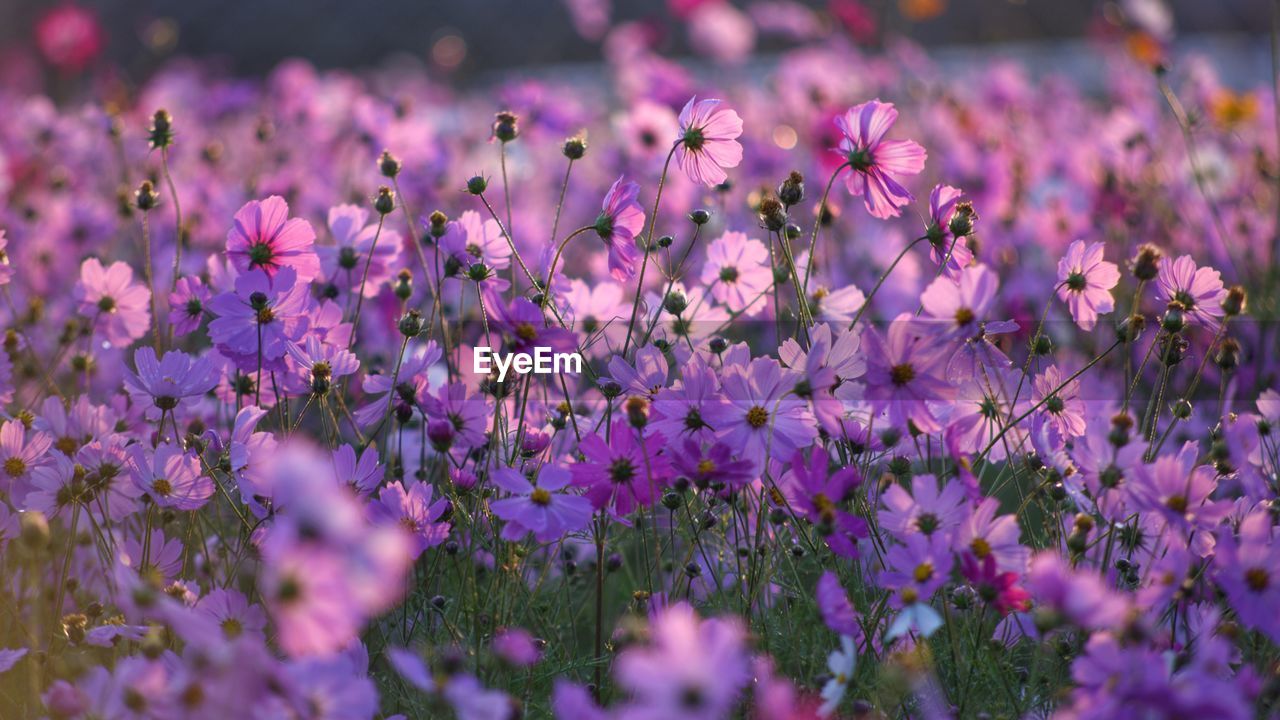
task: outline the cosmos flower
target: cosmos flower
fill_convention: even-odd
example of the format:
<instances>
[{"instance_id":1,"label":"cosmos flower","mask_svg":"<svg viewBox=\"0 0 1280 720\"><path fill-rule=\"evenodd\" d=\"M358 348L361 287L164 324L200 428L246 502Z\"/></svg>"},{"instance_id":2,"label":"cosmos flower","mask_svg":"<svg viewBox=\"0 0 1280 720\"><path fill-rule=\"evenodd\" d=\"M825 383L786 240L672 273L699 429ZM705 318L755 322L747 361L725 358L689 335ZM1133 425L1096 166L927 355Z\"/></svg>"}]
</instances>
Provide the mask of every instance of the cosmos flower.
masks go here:
<instances>
[{"instance_id":1,"label":"cosmos flower","mask_svg":"<svg viewBox=\"0 0 1280 720\"><path fill-rule=\"evenodd\" d=\"M654 433L646 435L630 426L625 420L616 420L611 428L609 442L595 432L584 436L578 447L585 459L570 466L573 484L586 489L585 495L596 510L606 509L620 517L630 515L635 509L651 505L669 478L671 470L669 458L660 452L663 447L663 437Z\"/></svg>"},{"instance_id":2,"label":"cosmos flower","mask_svg":"<svg viewBox=\"0 0 1280 720\"><path fill-rule=\"evenodd\" d=\"M750 239L743 233L730 231L710 243L707 248L707 258L702 270L701 281L710 288L713 297L724 305L732 312L753 316L763 311L767 305L756 300L773 284L773 273L769 263L769 250L758 240Z\"/></svg>"},{"instance_id":3,"label":"cosmos flower","mask_svg":"<svg viewBox=\"0 0 1280 720\"><path fill-rule=\"evenodd\" d=\"M602 209L593 226L596 233L608 248L608 264L611 275L618 281L629 280L635 273L636 259L639 253L635 240L643 230L646 215L638 200L640 187L637 183L624 181L621 175L612 185L603 200Z\"/></svg>"},{"instance_id":4,"label":"cosmos flower","mask_svg":"<svg viewBox=\"0 0 1280 720\"><path fill-rule=\"evenodd\" d=\"M327 282L344 292L357 292L363 286L364 297L373 297L381 292L383 284L392 279L399 257L402 240L399 233L385 226L379 229L378 224L368 224L368 210L358 206L346 204L330 208L328 215L328 227L335 244L316 246L315 251L319 259L321 274Z\"/></svg>"},{"instance_id":5,"label":"cosmos flower","mask_svg":"<svg viewBox=\"0 0 1280 720\"><path fill-rule=\"evenodd\" d=\"M234 291L221 293L209 303L209 308L217 317L209 323L210 338L228 352L241 357L241 367L250 370L260 365L259 355L263 361L278 360L284 356L290 343L301 339L309 324L307 312L312 302L307 285L299 282L293 268L287 265L278 268L272 276L262 270L253 270L236 278Z\"/></svg>"},{"instance_id":6,"label":"cosmos flower","mask_svg":"<svg viewBox=\"0 0 1280 720\"><path fill-rule=\"evenodd\" d=\"M635 704L628 710L628 717L651 719L680 717L689 720L712 720L726 716L733 705L738 692L750 678L742 626L737 619L699 619L692 608L683 602L668 607L652 620L650 630L651 644L629 649L617 657L615 675L620 686L632 694Z\"/></svg>"},{"instance_id":7,"label":"cosmos flower","mask_svg":"<svg viewBox=\"0 0 1280 720\"><path fill-rule=\"evenodd\" d=\"M570 470L549 464L538 472L536 485L530 483L524 474L513 468L502 468L493 474L493 483L510 493L511 497L490 501L490 508L494 515L506 521L502 534L504 539L516 541L531 533L537 541L545 543L585 529L590 521L593 508L589 498L562 492L573 480Z\"/></svg>"},{"instance_id":8,"label":"cosmos flower","mask_svg":"<svg viewBox=\"0 0 1280 720\"><path fill-rule=\"evenodd\" d=\"M175 335L181 337L194 332L200 325L204 318L206 306L213 295L199 278L188 276L179 279L174 292L170 294L168 299L170 310L168 322Z\"/></svg>"},{"instance_id":9,"label":"cosmos flower","mask_svg":"<svg viewBox=\"0 0 1280 720\"><path fill-rule=\"evenodd\" d=\"M214 482L203 473L198 458L186 452L177 444L165 443L150 452L138 445L132 446L130 454L130 469L133 483L159 506L191 511L199 509L214 493Z\"/></svg>"},{"instance_id":10,"label":"cosmos flower","mask_svg":"<svg viewBox=\"0 0 1280 720\"><path fill-rule=\"evenodd\" d=\"M1177 302L1190 322L1215 330L1224 313L1221 304L1226 295L1219 271L1209 267L1198 267L1192 256L1184 255L1172 260L1166 260L1160 263L1156 285L1157 299L1164 304Z\"/></svg>"},{"instance_id":11,"label":"cosmos flower","mask_svg":"<svg viewBox=\"0 0 1280 720\"><path fill-rule=\"evenodd\" d=\"M75 286L73 294L79 306L79 313L89 319L95 329L107 342L125 348L147 333L151 320L149 305L151 294L145 285L133 283L133 270L128 264L118 261L105 268L98 259L90 257L83 262L80 269L80 280Z\"/></svg>"},{"instance_id":12,"label":"cosmos flower","mask_svg":"<svg viewBox=\"0 0 1280 720\"><path fill-rule=\"evenodd\" d=\"M249 201L235 214L233 227L227 234L226 253L235 268L244 274L258 269L273 280L282 268L291 268L297 281L305 284L319 275L321 270L320 261L314 249L315 233L308 221L298 218L289 218L289 207L283 198L274 195L262 200Z\"/></svg>"},{"instance_id":13,"label":"cosmos flower","mask_svg":"<svg viewBox=\"0 0 1280 720\"><path fill-rule=\"evenodd\" d=\"M1086 246L1083 240L1075 240L1058 263L1057 296L1067 304L1073 319L1083 330L1090 331L1095 327L1098 317L1114 310L1114 301L1110 292L1119 281L1120 273L1116 264L1102 260L1105 248L1104 243L1098 242Z\"/></svg>"},{"instance_id":14,"label":"cosmos flower","mask_svg":"<svg viewBox=\"0 0 1280 720\"><path fill-rule=\"evenodd\" d=\"M742 146L736 141L743 131L742 119L733 110L720 107L721 101L717 99L706 99L699 101L694 97L687 102L679 115L679 136L675 152L675 158L679 167L694 182L714 187L728 179L724 169L737 167L743 156Z\"/></svg>"},{"instance_id":15,"label":"cosmos flower","mask_svg":"<svg viewBox=\"0 0 1280 720\"><path fill-rule=\"evenodd\" d=\"M862 343L867 355L866 397L875 410L886 412L891 425L905 430L910 425L920 432L933 433L943 428L931 404L948 401L955 397L955 387L945 377L946 366L955 348L942 341L927 326L904 313L892 321L884 334L872 326L864 330Z\"/></svg>"},{"instance_id":16,"label":"cosmos flower","mask_svg":"<svg viewBox=\"0 0 1280 720\"><path fill-rule=\"evenodd\" d=\"M899 216L902 208L915 198L898 182L901 176L918 174L923 170L926 158L925 149L911 140L886 140L884 136L897 119L898 113L893 104L876 100L852 107L835 121L842 137L835 151L843 156L853 171L845 176L846 187L852 195L863 197L867 210L872 216L882 219Z\"/></svg>"},{"instance_id":17,"label":"cosmos flower","mask_svg":"<svg viewBox=\"0 0 1280 720\"><path fill-rule=\"evenodd\" d=\"M172 410L185 398L200 396L212 390L218 381L217 371L207 358L195 358L180 351L168 351L158 361L155 351L150 347L144 347L134 351L135 372L125 371L125 386L136 399L149 399L151 404L163 411Z\"/></svg>"}]
</instances>

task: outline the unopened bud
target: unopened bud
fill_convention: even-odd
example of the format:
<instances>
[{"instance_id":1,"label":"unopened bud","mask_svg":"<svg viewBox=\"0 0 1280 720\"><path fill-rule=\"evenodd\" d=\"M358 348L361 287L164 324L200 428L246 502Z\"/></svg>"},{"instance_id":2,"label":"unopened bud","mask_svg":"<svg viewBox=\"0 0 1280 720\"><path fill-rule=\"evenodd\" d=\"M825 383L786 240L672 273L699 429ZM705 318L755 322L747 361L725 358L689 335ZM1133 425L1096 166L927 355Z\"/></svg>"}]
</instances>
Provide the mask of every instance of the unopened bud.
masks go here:
<instances>
[{"instance_id":1,"label":"unopened bud","mask_svg":"<svg viewBox=\"0 0 1280 720\"><path fill-rule=\"evenodd\" d=\"M1158 273L1160 263L1163 255L1161 250L1157 246L1150 244L1143 244L1138 249L1137 254L1132 262L1132 272L1137 280L1148 281L1154 279Z\"/></svg>"},{"instance_id":2,"label":"unopened bud","mask_svg":"<svg viewBox=\"0 0 1280 720\"><path fill-rule=\"evenodd\" d=\"M519 134L519 121L517 116L509 111L503 111L496 114L492 130L493 132L493 137L504 143L510 142L516 139Z\"/></svg>"},{"instance_id":3,"label":"unopened bud","mask_svg":"<svg viewBox=\"0 0 1280 720\"><path fill-rule=\"evenodd\" d=\"M580 159L584 156L587 149L587 141L583 135L578 135L565 140L562 150L565 157L571 160L576 160Z\"/></svg>"},{"instance_id":4,"label":"unopened bud","mask_svg":"<svg viewBox=\"0 0 1280 720\"><path fill-rule=\"evenodd\" d=\"M789 174L787 178L780 184L777 190L778 198L785 206L790 207L798 204L803 201L805 190L802 173L793 170Z\"/></svg>"},{"instance_id":5,"label":"unopened bud","mask_svg":"<svg viewBox=\"0 0 1280 720\"><path fill-rule=\"evenodd\" d=\"M1221 307L1227 317L1231 317L1239 315L1245 310L1247 297L1245 289L1239 285L1235 285L1227 289L1227 293L1221 304Z\"/></svg>"},{"instance_id":6,"label":"unopened bud","mask_svg":"<svg viewBox=\"0 0 1280 720\"><path fill-rule=\"evenodd\" d=\"M394 211L395 205L395 200L394 195L390 188L386 186L381 186L374 200L374 208L379 214L384 216L389 214Z\"/></svg>"},{"instance_id":7,"label":"unopened bud","mask_svg":"<svg viewBox=\"0 0 1280 720\"><path fill-rule=\"evenodd\" d=\"M159 109L153 114L152 121L148 134L148 139L151 149L163 149L169 147L173 140L172 117L165 109Z\"/></svg>"},{"instance_id":8,"label":"unopened bud","mask_svg":"<svg viewBox=\"0 0 1280 720\"><path fill-rule=\"evenodd\" d=\"M482 176L477 175L469 179L466 184L466 191L473 195L481 195L487 190L487 180Z\"/></svg>"},{"instance_id":9,"label":"unopened bud","mask_svg":"<svg viewBox=\"0 0 1280 720\"><path fill-rule=\"evenodd\" d=\"M384 177L391 178L397 177L402 168L401 162L387 150L384 149L379 158L378 164L380 172Z\"/></svg>"},{"instance_id":10,"label":"unopened bud","mask_svg":"<svg viewBox=\"0 0 1280 720\"><path fill-rule=\"evenodd\" d=\"M144 180L135 193L135 204L137 208L145 212L149 211L157 207L159 203L159 196L153 184L150 180Z\"/></svg>"}]
</instances>

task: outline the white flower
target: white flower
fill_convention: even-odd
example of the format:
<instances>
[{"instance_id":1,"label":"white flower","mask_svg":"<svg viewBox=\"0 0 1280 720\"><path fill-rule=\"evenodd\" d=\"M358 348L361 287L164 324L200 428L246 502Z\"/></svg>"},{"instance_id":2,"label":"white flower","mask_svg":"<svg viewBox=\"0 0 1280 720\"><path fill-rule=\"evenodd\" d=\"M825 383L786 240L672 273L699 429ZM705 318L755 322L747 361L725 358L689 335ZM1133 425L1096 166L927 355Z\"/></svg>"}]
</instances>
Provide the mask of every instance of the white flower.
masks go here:
<instances>
[{"instance_id":1,"label":"white flower","mask_svg":"<svg viewBox=\"0 0 1280 720\"><path fill-rule=\"evenodd\" d=\"M886 643L913 630L926 638L935 632L943 623L942 619L932 607L924 603L918 602L904 608L889 628L885 635Z\"/></svg>"},{"instance_id":2,"label":"white flower","mask_svg":"<svg viewBox=\"0 0 1280 720\"><path fill-rule=\"evenodd\" d=\"M823 688L821 695L824 701L819 710L819 715L823 717L829 717L839 705L845 694L847 686L852 678L857 657L857 653L852 638L848 636L841 636L841 649L832 652L829 656L827 665L832 677Z\"/></svg>"}]
</instances>

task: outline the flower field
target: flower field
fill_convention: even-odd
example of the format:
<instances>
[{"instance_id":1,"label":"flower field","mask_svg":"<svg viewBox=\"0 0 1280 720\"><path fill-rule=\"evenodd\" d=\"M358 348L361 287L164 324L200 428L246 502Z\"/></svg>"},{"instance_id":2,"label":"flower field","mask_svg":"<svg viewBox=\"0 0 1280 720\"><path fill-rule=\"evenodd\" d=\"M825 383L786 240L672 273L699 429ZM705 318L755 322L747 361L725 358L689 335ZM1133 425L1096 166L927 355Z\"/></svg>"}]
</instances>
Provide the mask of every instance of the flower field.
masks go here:
<instances>
[{"instance_id":1,"label":"flower field","mask_svg":"<svg viewBox=\"0 0 1280 720\"><path fill-rule=\"evenodd\" d=\"M1219 76L1211 59L1176 52L1155 2L1127 2L1089 42L1107 81L1099 88L997 58L957 74L847 0L815 12L798 3L669 2L672 23L705 60L673 60L649 24L608 20L605 3L570 1L577 30L603 47L599 83L512 72L467 88L416 65L328 71L291 59L262 77L239 77L197 60L174 59L131 83L105 70L94 17L69 4L45 17L36 36L48 83L0 87L0 719L345 719L1256 718L1280 714L1280 331L1280 128L1274 88ZM545 351L582 366L521 364Z\"/></svg>"}]
</instances>

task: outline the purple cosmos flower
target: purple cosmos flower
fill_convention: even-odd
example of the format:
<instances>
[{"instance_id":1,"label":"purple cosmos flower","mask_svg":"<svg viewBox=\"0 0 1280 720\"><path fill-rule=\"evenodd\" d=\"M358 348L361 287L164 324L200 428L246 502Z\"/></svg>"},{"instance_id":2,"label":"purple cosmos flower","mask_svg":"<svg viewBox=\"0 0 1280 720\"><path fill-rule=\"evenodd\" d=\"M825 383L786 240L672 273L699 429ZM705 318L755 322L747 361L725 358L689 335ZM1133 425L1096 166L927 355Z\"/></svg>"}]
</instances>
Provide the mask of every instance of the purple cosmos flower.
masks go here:
<instances>
[{"instance_id":1,"label":"purple cosmos flower","mask_svg":"<svg viewBox=\"0 0 1280 720\"><path fill-rule=\"evenodd\" d=\"M408 534L414 559L427 549L441 544L447 539L451 529L449 522L441 519L450 506L450 501L443 497L433 503L434 485L410 480L407 487L398 480L385 486L379 491L378 502L370 504L369 509L375 518L383 522L399 524Z\"/></svg>"},{"instance_id":2,"label":"purple cosmos flower","mask_svg":"<svg viewBox=\"0 0 1280 720\"><path fill-rule=\"evenodd\" d=\"M195 611L215 622L226 639L234 640L246 634L260 637L266 626L266 615L260 606L249 603L246 597L236 590L217 588L200 598L195 607Z\"/></svg>"},{"instance_id":3,"label":"purple cosmos flower","mask_svg":"<svg viewBox=\"0 0 1280 720\"><path fill-rule=\"evenodd\" d=\"M730 446L721 442L716 442L704 448L701 443L689 438L685 438L682 447L683 452L673 453L673 464L677 474L686 478L699 488L721 485L730 490L740 489L750 484L758 476L753 461L738 458Z\"/></svg>"},{"instance_id":4,"label":"purple cosmos flower","mask_svg":"<svg viewBox=\"0 0 1280 720\"><path fill-rule=\"evenodd\" d=\"M120 347L126 347L147 333L151 319L150 292L144 284L133 282L133 270L128 264L118 261L104 269L98 258L88 258L81 265L79 282L75 286L73 292L80 314L90 319L95 329L107 342Z\"/></svg>"},{"instance_id":5,"label":"purple cosmos flower","mask_svg":"<svg viewBox=\"0 0 1280 720\"><path fill-rule=\"evenodd\" d=\"M213 389L218 381L217 371L207 358L195 358L179 351L168 351L158 361L155 352L151 347L144 347L134 351L135 372L125 371L125 386L136 400L146 401L163 411L173 410L185 398L201 396Z\"/></svg>"},{"instance_id":6,"label":"purple cosmos flower","mask_svg":"<svg viewBox=\"0 0 1280 720\"><path fill-rule=\"evenodd\" d=\"M1179 304L1189 321L1215 330L1224 313L1220 305L1226 294L1219 271L1209 267L1198 267L1192 256L1184 255L1172 261L1166 260L1160 264L1156 287L1157 297L1164 305L1175 301Z\"/></svg>"},{"instance_id":7,"label":"purple cosmos flower","mask_svg":"<svg viewBox=\"0 0 1280 720\"><path fill-rule=\"evenodd\" d=\"M364 449L357 460L355 448L345 443L333 452L332 460L335 479L338 484L351 487L363 498L372 494L382 482L386 468L379 463L379 455L376 448L370 447Z\"/></svg>"},{"instance_id":8,"label":"purple cosmos flower","mask_svg":"<svg viewBox=\"0 0 1280 720\"><path fill-rule=\"evenodd\" d=\"M818 526L819 533L833 552L842 557L857 557L857 541L867 536L867 522L843 509L862 480L854 468L847 467L831 472L831 460L825 450L814 450L806 462L803 451L797 450L791 458L789 473L783 477L780 488L787 501L799 514Z\"/></svg>"},{"instance_id":9,"label":"purple cosmos flower","mask_svg":"<svg viewBox=\"0 0 1280 720\"><path fill-rule=\"evenodd\" d=\"M646 397L651 397L666 388L669 369L664 353L654 345L647 345L635 352L634 367L620 356L615 355L609 362L608 367L611 378L621 385L625 393Z\"/></svg>"},{"instance_id":10,"label":"purple cosmos flower","mask_svg":"<svg viewBox=\"0 0 1280 720\"><path fill-rule=\"evenodd\" d=\"M1158 514L1173 532L1168 538L1182 543L1200 556L1206 556L1212 552L1214 545L1214 530L1231 509L1229 501L1210 500L1217 486L1216 471L1212 466L1197 464L1198 450L1193 442L1187 442L1177 454L1161 454L1151 464L1138 465L1134 495L1137 506Z\"/></svg>"},{"instance_id":11,"label":"purple cosmos flower","mask_svg":"<svg viewBox=\"0 0 1280 720\"><path fill-rule=\"evenodd\" d=\"M493 482L513 496L491 501L490 508L493 514L507 523L502 530L502 538L514 542L531 533L538 542L546 543L585 529L590 522L593 508L589 498L562 492L572 481L572 473L567 469L553 465L542 466L537 476L537 485L532 484L524 474L513 468L500 468L492 476Z\"/></svg>"},{"instance_id":12,"label":"purple cosmos flower","mask_svg":"<svg viewBox=\"0 0 1280 720\"><path fill-rule=\"evenodd\" d=\"M250 369L256 368L259 352L263 361L278 360L286 354L289 341L299 341L307 329L309 321L307 314L312 304L307 285L299 282L293 268L287 265L276 269L273 277L261 270L252 270L236 278L234 291L220 294L209 303L209 308L217 317L209 323L210 338L228 353L239 356L241 368Z\"/></svg>"},{"instance_id":13,"label":"purple cosmos flower","mask_svg":"<svg viewBox=\"0 0 1280 720\"><path fill-rule=\"evenodd\" d=\"M661 388L653 401L650 428L660 433L671 443L687 436L700 441L709 441L715 438L715 427L709 424L708 420L721 418L724 403L721 392L718 373L701 358L695 356L681 370L681 379L669 387Z\"/></svg>"},{"instance_id":14,"label":"purple cosmos flower","mask_svg":"<svg viewBox=\"0 0 1280 720\"><path fill-rule=\"evenodd\" d=\"M825 570L820 578L816 588L816 601L824 622L831 630L841 635L856 637L861 637L861 627L858 623L858 614L849 599L836 574L829 570Z\"/></svg>"},{"instance_id":15,"label":"purple cosmos flower","mask_svg":"<svg viewBox=\"0 0 1280 720\"><path fill-rule=\"evenodd\" d=\"M160 507L169 507L181 510L198 510L211 497L215 489L212 479L202 473L199 458L188 454L177 444L168 443L158 446L152 453L137 445L132 446L130 453L130 466L131 476L136 486Z\"/></svg>"},{"instance_id":16,"label":"purple cosmos flower","mask_svg":"<svg viewBox=\"0 0 1280 720\"><path fill-rule=\"evenodd\" d=\"M899 176L918 174L923 170L926 158L925 149L915 142L908 140L885 140L884 136L899 116L892 103L883 103L877 100L851 107L843 116L836 117L835 123L843 135L835 151L845 157L853 171L845 177L846 187L852 195L863 196L866 207L872 216L883 219L900 215L901 208L913 200L913 196L898 181Z\"/></svg>"},{"instance_id":17,"label":"purple cosmos flower","mask_svg":"<svg viewBox=\"0 0 1280 720\"><path fill-rule=\"evenodd\" d=\"M680 717L685 720L711 720L727 716L750 676L742 626L737 619L699 619L693 609L683 602L668 607L652 620L650 631L651 642L648 646L631 648L621 654L615 663L615 676L619 684L633 695L633 704L628 709L627 717L651 720Z\"/></svg>"},{"instance_id":18,"label":"purple cosmos flower","mask_svg":"<svg viewBox=\"0 0 1280 720\"><path fill-rule=\"evenodd\" d=\"M743 158L742 146L735 140L742 134L743 126L742 120L734 110L719 107L721 102L717 99L706 99L699 101L694 97L687 102L679 116L679 139L675 151L675 157L678 165L693 182L713 186L723 183L727 178L724 168L736 168Z\"/></svg>"},{"instance_id":19,"label":"purple cosmos flower","mask_svg":"<svg viewBox=\"0 0 1280 720\"><path fill-rule=\"evenodd\" d=\"M634 240L643 230L645 218L643 209L638 201L640 186L635 182L624 182L620 176L605 195L602 205L602 209L593 226L595 231L608 248L608 264L611 275L618 281L629 280L635 273L635 264L639 251Z\"/></svg>"},{"instance_id":20,"label":"purple cosmos flower","mask_svg":"<svg viewBox=\"0 0 1280 720\"><path fill-rule=\"evenodd\" d=\"M286 387L301 393L311 392L320 395L325 394L335 380L352 375L359 369L360 363L355 354L341 345L324 342L315 334L308 334L302 345L289 341L286 346L288 364L291 370L290 377L293 383L286 383Z\"/></svg>"},{"instance_id":21,"label":"purple cosmos flower","mask_svg":"<svg viewBox=\"0 0 1280 720\"><path fill-rule=\"evenodd\" d=\"M877 412L886 412L892 426L905 430L912 424L921 433L934 433L943 428L930 403L952 400L956 387L945 379L946 365L954 351L954 346L943 341L924 324L904 313L891 322L885 335L872 326L863 331L863 345L867 354L866 398Z\"/></svg>"},{"instance_id":22,"label":"purple cosmos flower","mask_svg":"<svg viewBox=\"0 0 1280 720\"><path fill-rule=\"evenodd\" d=\"M233 228L227 233L226 252L234 267L242 273L260 270L271 280L284 268L292 268L297 280L305 284L320 274L320 262L314 250L315 233L308 221L298 218L288 218L289 206L282 197L272 195L264 200L248 202L235 214Z\"/></svg>"},{"instance_id":23,"label":"purple cosmos flower","mask_svg":"<svg viewBox=\"0 0 1280 720\"><path fill-rule=\"evenodd\" d=\"M611 428L608 443L597 433L585 434L578 448L585 460L571 465L573 484L587 489L585 495L597 510L607 509L616 516L625 517L637 508L651 505L670 476L671 466L668 457L662 453L663 437L655 433L644 436L642 431L634 429L624 420L616 420Z\"/></svg>"},{"instance_id":24,"label":"purple cosmos flower","mask_svg":"<svg viewBox=\"0 0 1280 720\"><path fill-rule=\"evenodd\" d=\"M880 526L902 542L909 536L917 533L930 537L936 534L949 539L962 520L966 511L964 489L958 482L945 483L940 489L935 475L922 474L912 476L911 481L912 490L910 494L900 485L894 484L884 491L880 499L884 507L878 514Z\"/></svg>"},{"instance_id":25,"label":"purple cosmos flower","mask_svg":"<svg viewBox=\"0 0 1280 720\"><path fill-rule=\"evenodd\" d=\"M1057 285L1056 291L1059 298L1067 303L1073 319L1084 331L1091 331L1096 324L1098 316L1109 313L1115 308L1111 292L1120 279L1119 268L1115 264L1103 260L1104 243L1098 242L1086 246L1083 240L1074 240L1058 264Z\"/></svg>"},{"instance_id":26,"label":"purple cosmos flower","mask_svg":"<svg viewBox=\"0 0 1280 720\"><path fill-rule=\"evenodd\" d=\"M492 645L495 655L514 666L519 667L528 667L536 664L541 657L538 641L526 630L516 627L506 627L496 631L492 640Z\"/></svg>"},{"instance_id":27,"label":"purple cosmos flower","mask_svg":"<svg viewBox=\"0 0 1280 720\"><path fill-rule=\"evenodd\" d=\"M170 310L168 317L169 326L177 337L183 337L197 330L204 317L206 307L212 296L210 291L198 277L187 276L179 279L174 292L170 294L168 299Z\"/></svg>"},{"instance_id":28,"label":"purple cosmos flower","mask_svg":"<svg viewBox=\"0 0 1280 720\"><path fill-rule=\"evenodd\" d=\"M552 352L574 352L577 347L577 334L573 331L554 324L549 326L541 308L526 297L517 297L509 305L499 301L495 295L487 301L494 323L505 339L508 352L532 354L537 347L546 348Z\"/></svg>"},{"instance_id":29,"label":"purple cosmos flower","mask_svg":"<svg viewBox=\"0 0 1280 720\"><path fill-rule=\"evenodd\" d=\"M430 394L424 393L419 397L425 414L432 422L443 421L448 424L450 441L449 447L465 451L482 445L486 442L492 413L492 404L490 398L461 382L447 384Z\"/></svg>"},{"instance_id":30,"label":"purple cosmos flower","mask_svg":"<svg viewBox=\"0 0 1280 720\"><path fill-rule=\"evenodd\" d=\"M0 487L12 494L17 486L29 479L31 471L43 463L52 444L53 440L48 434L37 431L29 433L21 421L9 420L0 425Z\"/></svg>"},{"instance_id":31,"label":"purple cosmos flower","mask_svg":"<svg viewBox=\"0 0 1280 720\"><path fill-rule=\"evenodd\" d=\"M1084 415L1084 401L1080 399L1080 382L1077 378L1065 383L1066 377L1056 365L1051 365L1033 379L1033 400L1035 404L1043 403L1035 416L1037 423L1048 425L1051 431L1063 439L1070 439L1084 434L1086 427Z\"/></svg>"},{"instance_id":32,"label":"purple cosmos flower","mask_svg":"<svg viewBox=\"0 0 1280 720\"><path fill-rule=\"evenodd\" d=\"M735 367L726 371L722 379L724 402L707 421L717 429L717 436L730 446L742 448L741 456L754 462L759 469L763 467L766 457L787 458L798 450L809 447L817 436L814 420L804 399L792 393L797 381L796 372L784 370L775 359L763 357L754 359L745 367Z\"/></svg>"},{"instance_id":33,"label":"purple cosmos flower","mask_svg":"<svg viewBox=\"0 0 1280 720\"><path fill-rule=\"evenodd\" d=\"M1276 551L1272 522L1267 510L1255 508L1241 522L1237 538L1224 528L1220 533L1216 549L1214 579L1226 593L1232 609L1244 624L1261 632L1276 642L1280 642L1280 618L1275 611L1280 601L1280 552Z\"/></svg>"},{"instance_id":34,"label":"purple cosmos flower","mask_svg":"<svg viewBox=\"0 0 1280 720\"><path fill-rule=\"evenodd\" d=\"M1020 528L1014 514L997 516L1000 504L997 499L988 497L983 499L969 513L956 529L954 536L954 546L966 548L977 561L985 564L989 557L995 562L998 569L1021 574L1025 571L1031 552L1020 544Z\"/></svg>"},{"instance_id":35,"label":"purple cosmos flower","mask_svg":"<svg viewBox=\"0 0 1280 720\"><path fill-rule=\"evenodd\" d=\"M1125 597L1104 584L1101 578L1091 570L1073 570L1062 556L1052 551L1042 551L1032 559L1026 581L1028 590L1039 605L1056 612L1063 621L1088 629L1113 629L1119 627L1129 613L1129 603Z\"/></svg>"},{"instance_id":36,"label":"purple cosmos flower","mask_svg":"<svg viewBox=\"0 0 1280 720\"><path fill-rule=\"evenodd\" d=\"M429 369L441 360L442 352L433 340L424 345L416 346L408 351L401 362L399 373L368 372L362 383L362 389L367 396L375 396L370 402L355 411L354 417L361 426L369 426L380 421L387 416L389 406L401 422L407 422L419 402L426 399L429 386L428 377Z\"/></svg>"}]
</instances>

